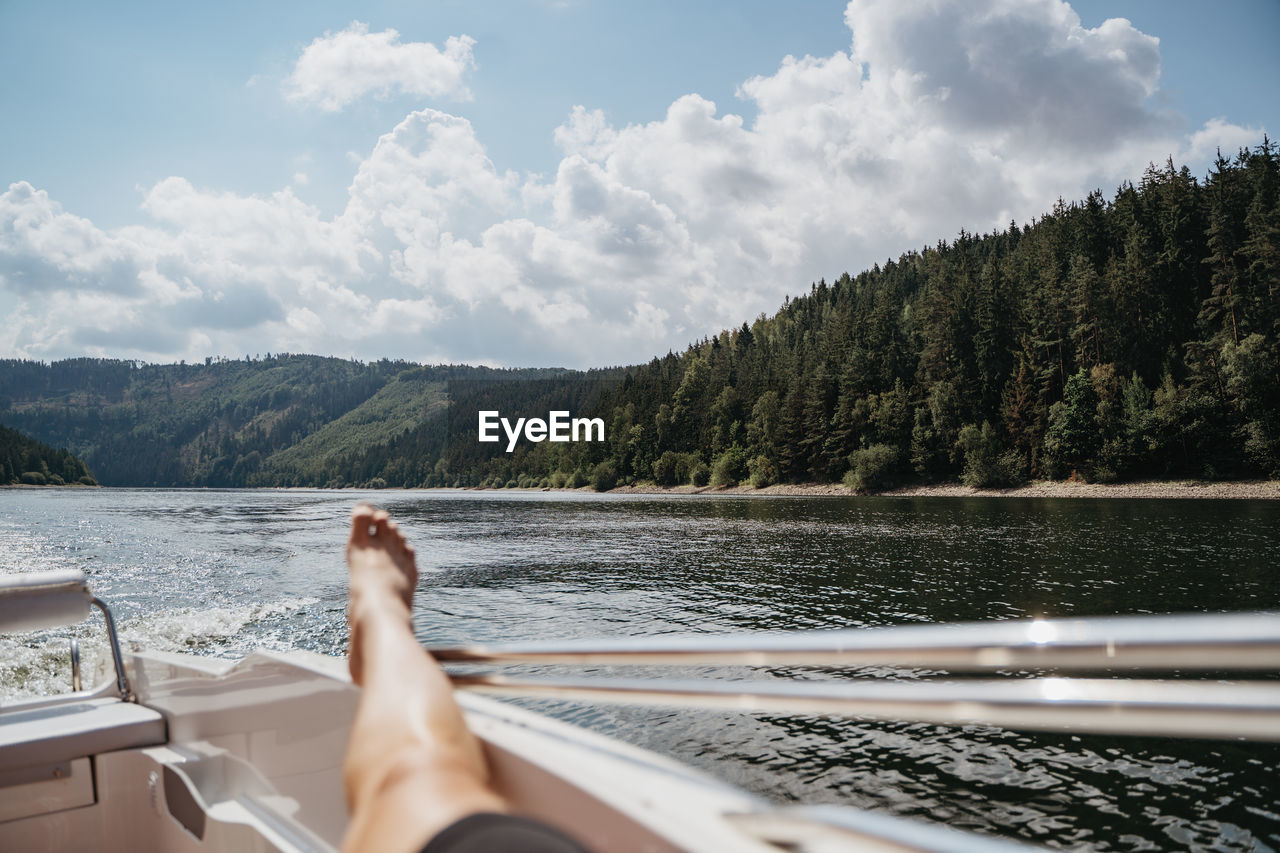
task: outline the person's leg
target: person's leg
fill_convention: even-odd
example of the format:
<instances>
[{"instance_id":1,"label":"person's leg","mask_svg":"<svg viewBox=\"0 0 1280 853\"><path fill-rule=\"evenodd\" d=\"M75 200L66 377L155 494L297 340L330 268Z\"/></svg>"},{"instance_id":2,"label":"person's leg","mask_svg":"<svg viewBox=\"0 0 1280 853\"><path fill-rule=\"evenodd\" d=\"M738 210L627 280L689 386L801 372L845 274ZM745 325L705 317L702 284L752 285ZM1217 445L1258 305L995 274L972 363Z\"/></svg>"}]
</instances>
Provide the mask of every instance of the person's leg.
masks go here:
<instances>
[{"instance_id":1,"label":"person's leg","mask_svg":"<svg viewBox=\"0 0 1280 853\"><path fill-rule=\"evenodd\" d=\"M488 769L478 743L468 730L446 676L413 637L410 615L417 576L413 552L386 513L360 504L353 512L353 525L346 553L350 571L350 665L353 679L363 690L349 742L344 771L347 794L352 817L343 846L344 851L417 851L439 831L471 813L507 811L506 803L488 786Z\"/></svg>"}]
</instances>

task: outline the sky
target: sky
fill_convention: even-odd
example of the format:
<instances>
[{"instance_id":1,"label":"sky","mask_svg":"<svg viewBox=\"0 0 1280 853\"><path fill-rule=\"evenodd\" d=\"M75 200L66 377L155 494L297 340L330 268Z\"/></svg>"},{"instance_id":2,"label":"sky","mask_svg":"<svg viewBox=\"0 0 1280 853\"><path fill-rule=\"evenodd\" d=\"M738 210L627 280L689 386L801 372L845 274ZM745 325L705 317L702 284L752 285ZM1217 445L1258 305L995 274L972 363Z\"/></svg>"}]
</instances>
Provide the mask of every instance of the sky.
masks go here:
<instances>
[{"instance_id":1,"label":"sky","mask_svg":"<svg viewBox=\"0 0 1280 853\"><path fill-rule=\"evenodd\" d=\"M820 278L829 280L966 231L980 233L1030 219L1096 188L1107 194L1168 157L1203 177L1218 147L1230 154L1278 128L1280 0L1075 0L929 0L622 2L534 0L173 4L168 2L0 2L0 356L36 359L99 356L163 362L284 352L494 365L591 367L642 362L776 309Z\"/></svg>"}]
</instances>

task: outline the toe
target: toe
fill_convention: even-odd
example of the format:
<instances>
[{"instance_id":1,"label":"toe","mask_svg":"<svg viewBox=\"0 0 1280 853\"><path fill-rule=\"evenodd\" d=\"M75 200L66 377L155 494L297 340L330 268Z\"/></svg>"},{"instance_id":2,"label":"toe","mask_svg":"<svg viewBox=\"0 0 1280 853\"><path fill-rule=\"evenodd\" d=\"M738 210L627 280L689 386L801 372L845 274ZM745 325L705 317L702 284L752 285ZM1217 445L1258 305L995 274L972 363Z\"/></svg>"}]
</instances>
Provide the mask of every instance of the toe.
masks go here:
<instances>
[{"instance_id":1,"label":"toe","mask_svg":"<svg viewBox=\"0 0 1280 853\"><path fill-rule=\"evenodd\" d=\"M352 511L352 528L350 538L352 544L361 545L367 544L377 512L372 505L362 502L357 504Z\"/></svg>"},{"instance_id":2,"label":"toe","mask_svg":"<svg viewBox=\"0 0 1280 853\"><path fill-rule=\"evenodd\" d=\"M395 523L390 521L388 512L379 510L372 518L371 535L376 535L382 547L394 547L397 536Z\"/></svg>"}]
</instances>

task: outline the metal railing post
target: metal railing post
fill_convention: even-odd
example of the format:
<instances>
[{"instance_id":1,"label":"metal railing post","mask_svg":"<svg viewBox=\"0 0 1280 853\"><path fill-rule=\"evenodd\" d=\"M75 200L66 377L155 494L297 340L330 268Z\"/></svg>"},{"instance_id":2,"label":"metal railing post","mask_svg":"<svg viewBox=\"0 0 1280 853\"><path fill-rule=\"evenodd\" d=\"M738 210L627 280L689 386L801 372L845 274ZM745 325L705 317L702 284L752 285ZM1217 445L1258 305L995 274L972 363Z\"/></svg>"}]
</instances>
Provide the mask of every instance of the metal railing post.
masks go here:
<instances>
[{"instance_id":1,"label":"metal railing post","mask_svg":"<svg viewBox=\"0 0 1280 853\"><path fill-rule=\"evenodd\" d=\"M108 606L97 597L93 597L91 603L101 610L105 618L117 679L117 686L122 699L128 702L132 702L136 699L130 687L125 670L114 620Z\"/></svg>"},{"instance_id":2,"label":"metal railing post","mask_svg":"<svg viewBox=\"0 0 1280 853\"><path fill-rule=\"evenodd\" d=\"M70 651L72 682L72 688L73 692L78 692L82 690L81 666L80 652L78 640L75 636L70 638Z\"/></svg>"}]
</instances>

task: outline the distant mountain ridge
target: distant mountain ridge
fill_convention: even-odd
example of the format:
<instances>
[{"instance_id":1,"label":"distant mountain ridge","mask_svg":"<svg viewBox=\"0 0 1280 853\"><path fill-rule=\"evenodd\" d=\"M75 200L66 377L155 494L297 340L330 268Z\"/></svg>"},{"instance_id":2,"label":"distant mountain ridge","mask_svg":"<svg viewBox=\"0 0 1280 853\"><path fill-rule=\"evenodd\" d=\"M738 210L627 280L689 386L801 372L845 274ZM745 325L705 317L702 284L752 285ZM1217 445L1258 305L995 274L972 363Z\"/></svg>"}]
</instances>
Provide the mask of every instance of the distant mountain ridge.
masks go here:
<instances>
[{"instance_id":1,"label":"distant mountain ridge","mask_svg":"<svg viewBox=\"0 0 1280 853\"><path fill-rule=\"evenodd\" d=\"M48 363L0 359L0 421L52 444L69 447L91 466L103 484L121 486L189 486L350 485L342 476L349 461L413 428L443 427L446 383L461 379L530 379L569 373L558 369L507 370L465 366L423 366L401 361L360 362L309 355L269 355L264 358L240 360L210 359L204 364L153 365L112 359L73 359Z\"/></svg>"}]
</instances>

